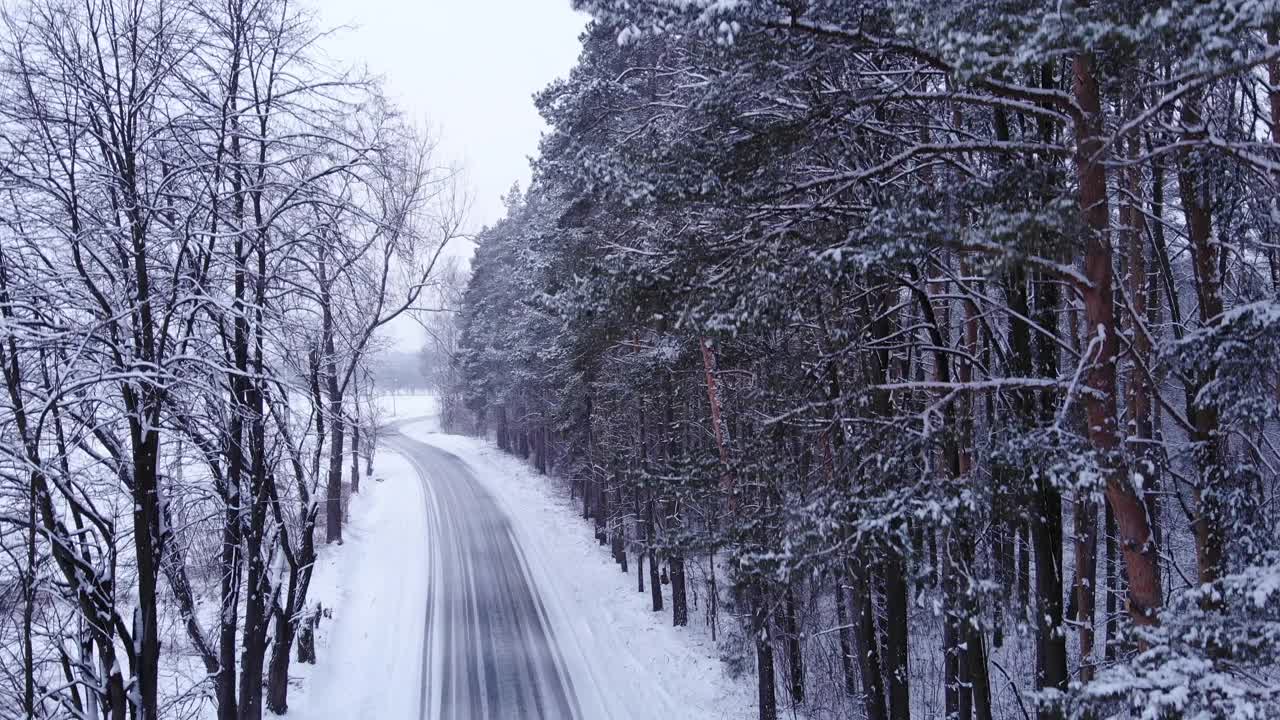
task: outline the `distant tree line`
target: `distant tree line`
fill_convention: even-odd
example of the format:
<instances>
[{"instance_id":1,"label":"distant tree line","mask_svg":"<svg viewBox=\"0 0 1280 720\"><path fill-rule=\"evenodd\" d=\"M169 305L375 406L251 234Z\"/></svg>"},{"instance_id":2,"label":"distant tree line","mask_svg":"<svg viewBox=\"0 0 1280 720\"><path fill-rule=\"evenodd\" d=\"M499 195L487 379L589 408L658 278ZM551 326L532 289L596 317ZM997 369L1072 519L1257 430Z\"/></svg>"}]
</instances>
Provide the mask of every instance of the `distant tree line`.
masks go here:
<instances>
[{"instance_id":1,"label":"distant tree line","mask_svg":"<svg viewBox=\"0 0 1280 720\"><path fill-rule=\"evenodd\" d=\"M450 174L431 159L431 144L400 118L375 82L324 62L307 12L284 0L208 2L201 0L19 0L0 15L0 521L0 717L153 720L191 717L248 720L287 710L291 656L314 663L314 609L308 595L319 542L341 542L345 496L357 490L371 450L369 362L382 327L417 301L441 246L457 227Z\"/></svg>"},{"instance_id":2,"label":"distant tree line","mask_svg":"<svg viewBox=\"0 0 1280 720\"><path fill-rule=\"evenodd\" d=\"M762 720L791 705L816 718L889 718L1280 717L1280 541L1277 537L1280 450L1280 5L1233 0L936 2L932 0L578 0L593 15L576 68L536 97L548 125L530 189L507 197L507 217L481 234L460 322L460 393L499 445L570 481L600 539L644 590L646 564L654 611L663 609L665 574L674 625L686 625L694 597L728 653L755 665Z\"/></svg>"},{"instance_id":3,"label":"distant tree line","mask_svg":"<svg viewBox=\"0 0 1280 720\"><path fill-rule=\"evenodd\" d=\"M456 316L463 304L463 296L468 278L465 262L458 256L443 258L435 274L432 290L431 306L415 316L427 336L427 341L419 352L419 376L438 401L439 420L442 427L469 433L475 430L474 419L466 406L464 387L459 360L461 328Z\"/></svg>"}]
</instances>

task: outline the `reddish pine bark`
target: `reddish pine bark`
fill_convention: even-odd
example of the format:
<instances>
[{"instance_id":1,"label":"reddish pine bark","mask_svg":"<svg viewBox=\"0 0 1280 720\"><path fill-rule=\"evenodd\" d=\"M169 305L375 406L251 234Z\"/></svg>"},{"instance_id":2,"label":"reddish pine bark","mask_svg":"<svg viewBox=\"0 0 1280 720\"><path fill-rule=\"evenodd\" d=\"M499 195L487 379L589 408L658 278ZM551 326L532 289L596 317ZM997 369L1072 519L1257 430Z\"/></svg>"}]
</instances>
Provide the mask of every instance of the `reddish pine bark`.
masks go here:
<instances>
[{"instance_id":1,"label":"reddish pine bark","mask_svg":"<svg viewBox=\"0 0 1280 720\"><path fill-rule=\"evenodd\" d=\"M1075 123L1077 165L1081 211L1087 230L1084 267L1087 285L1082 287L1089 345L1101 345L1090 352L1092 362L1087 378L1086 404L1089 440L1098 454L1107 501L1113 508L1129 579L1129 606L1135 625L1155 625L1162 600L1159 566L1145 504L1132 486L1119 453L1120 439L1117 424L1117 389L1115 359L1118 352L1112 281L1112 252L1109 221L1100 96L1091 56L1082 52L1073 59L1073 95L1081 113Z\"/></svg>"}]
</instances>

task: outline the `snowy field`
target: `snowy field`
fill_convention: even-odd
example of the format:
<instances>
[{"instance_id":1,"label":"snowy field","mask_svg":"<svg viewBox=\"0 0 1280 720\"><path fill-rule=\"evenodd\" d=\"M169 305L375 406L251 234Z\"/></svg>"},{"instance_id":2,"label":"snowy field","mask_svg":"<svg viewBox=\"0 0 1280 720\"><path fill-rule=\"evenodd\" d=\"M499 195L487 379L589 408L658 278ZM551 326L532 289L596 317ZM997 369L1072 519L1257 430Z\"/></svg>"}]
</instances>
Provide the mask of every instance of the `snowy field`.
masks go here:
<instances>
[{"instance_id":1,"label":"snowy field","mask_svg":"<svg viewBox=\"0 0 1280 720\"><path fill-rule=\"evenodd\" d=\"M420 396L393 396L379 402L387 422L398 421L404 434L458 456L468 465L509 516L546 609L584 718L716 720L754 715L754 678L729 679L712 643L699 627L671 628L669 612L650 612L648 595L635 592L634 575L620 573L606 549L596 545L590 526L556 487L519 460L504 455L480 439L439 433L434 417L434 399ZM421 699L424 622L430 571L426 561L427 520L423 488L408 461L385 447L377 453L375 476L352 501L350 530L346 544L322 550L312 593L333 615L321 624L317 638L319 662L315 667L294 666L299 676L289 716L309 720L418 717Z\"/></svg>"}]
</instances>

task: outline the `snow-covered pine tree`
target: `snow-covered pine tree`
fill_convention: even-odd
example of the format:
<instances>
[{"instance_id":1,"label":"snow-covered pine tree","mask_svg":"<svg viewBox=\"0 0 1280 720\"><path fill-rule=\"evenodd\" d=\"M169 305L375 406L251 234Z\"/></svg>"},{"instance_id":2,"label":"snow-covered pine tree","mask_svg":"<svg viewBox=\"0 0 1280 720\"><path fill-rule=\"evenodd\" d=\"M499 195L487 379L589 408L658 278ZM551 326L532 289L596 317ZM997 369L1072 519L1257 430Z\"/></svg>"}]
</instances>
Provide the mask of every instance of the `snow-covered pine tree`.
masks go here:
<instances>
[{"instance_id":1,"label":"snow-covered pine tree","mask_svg":"<svg viewBox=\"0 0 1280 720\"><path fill-rule=\"evenodd\" d=\"M1272 716L1277 525L1262 509L1276 490L1275 162L1277 7L1240 2L1052 3L1025 0L995 3L583 0L594 16L576 69L538 100L550 126L526 200L483 236L464 315L467 382L502 441L538 425L528 399L537 396L560 425L550 444L604 534L633 523L631 549L721 590L704 608L732 615L723 644L755 659L762 719L789 701L815 717L1181 716Z\"/></svg>"}]
</instances>

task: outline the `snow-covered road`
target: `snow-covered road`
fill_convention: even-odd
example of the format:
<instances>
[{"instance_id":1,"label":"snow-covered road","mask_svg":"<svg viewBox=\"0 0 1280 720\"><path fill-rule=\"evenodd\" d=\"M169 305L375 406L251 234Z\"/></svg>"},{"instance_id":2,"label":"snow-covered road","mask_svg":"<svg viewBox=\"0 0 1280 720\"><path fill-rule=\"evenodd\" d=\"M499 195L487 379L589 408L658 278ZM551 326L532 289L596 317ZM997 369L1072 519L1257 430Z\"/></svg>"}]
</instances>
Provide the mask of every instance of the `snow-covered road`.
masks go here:
<instances>
[{"instance_id":1,"label":"snow-covered road","mask_svg":"<svg viewBox=\"0 0 1280 720\"><path fill-rule=\"evenodd\" d=\"M397 433L389 436L385 443L411 462L426 488L428 528L427 539L429 577L421 717L460 720L476 718L579 718L574 693L551 633L545 610L530 580L526 562L508 520L466 464L447 452Z\"/></svg>"},{"instance_id":2,"label":"snow-covered road","mask_svg":"<svg viewBox=\"0 0 1280 720\"><path fill-rule=\"evenodd\" d=\"M650 613L647 594L635 592L634 576L622 574L554 482L478 439L438 433L434 419L411 420L428 408L410 405L382 438L376 477L352 500L346 544L321 550L312 596L334 612L319 628L319 665L299 667L289 716L303 720L544 718L594 720L717 720L752 716L752 683L728 678L703 628L672 628L669 613Z\"/></svg>"}]
</instances>

